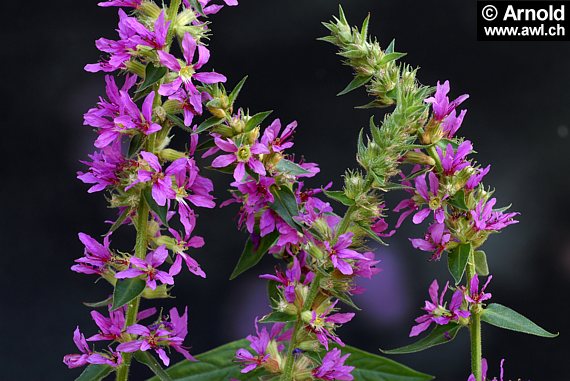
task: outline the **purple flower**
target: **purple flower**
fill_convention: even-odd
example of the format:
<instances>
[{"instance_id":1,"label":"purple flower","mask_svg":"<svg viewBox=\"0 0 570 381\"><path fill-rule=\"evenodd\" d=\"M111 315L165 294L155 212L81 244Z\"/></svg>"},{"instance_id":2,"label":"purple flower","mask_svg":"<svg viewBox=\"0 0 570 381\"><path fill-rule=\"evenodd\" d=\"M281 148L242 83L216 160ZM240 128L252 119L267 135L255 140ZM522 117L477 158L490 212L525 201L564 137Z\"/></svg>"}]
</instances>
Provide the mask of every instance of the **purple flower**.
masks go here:
<instances>
[{"instance_id":1,"label":"purple flower","mask_svg":"<svg viewBox=\"0 0 570 381\"><path fill-rule=\"evenodd\" d=\"M266 274L259 276L261 279L272 280L276 282L281 284L281 288L283 289L283 293L287 302L290 303L294 303L296 299L295 287L298 282L300 282L301 276L301 269L300 264L297 257L293 257L293 261L290 268L286 270L285 275L283 272L276 270L276 275L270 274Z\"/></svg>"},{"instance_id":2,"label":"purple flower","mask_svg":"<svg viewBox=\"0 0 570 381\"><path fill-rule=\"evenodd\" d=\"M486 359L482 358L481 362L482 374L482 380L487 380L488 364ZM498 380L497 379L496 377L491 380L490 381L503 381L504 373L504 367L503 369L505 359L502 359L500 363L500 379ZM472 374L471 374L468 379L467 381L476 381L476 377Z\"/></svg>"},{"instance_id":3,"label":"purple flower","mask_svg":"<svg viewBox=\"0 0 570 381\"><path fill-rule=\"evenodd\" d=\"M258 325L258 321L256 318L255 323L256 332L257 336L250 335L245 338L250 342L250 346L255 354L253 354L248 350L243 348L237 349L235 356L238 362L242 362L245 366L241 371L241 373L248 373L257 368L260 367L269 362L275 362L266 351L272 339L277 343L283 341L290 340L291 336L291 329L283 333L282 331L285 327L285 323L274 323L269 333L265 327L260 331ZM283 350L279 345L276 349Z\"/></svg>"},{"instance_id":4,"label":"purple flower","mask_svg":"<svg viewBox=\"0 0 570 381\"><path fill-rule=\"evenodd\" d=\"M492 297L491 293L485 293L485 290L492 278L492 276L488 277L486 282L479 291L479 279L476 273L470 281L470 287L468 291L464 286L463 290L465 294L465 299L469 302L473 304L479 304L484 301L488 300Z\"/></svg>"},{"instance_id":5,"label":"purple flower","mask_svg":"<svg viewBox=\"0 0 570 381\"><path fill-rule=\"evenodd\" d=\"M287 125L280 135L281 127L281 123L279 119L275 119L265 130L263 135L261 139L261 143L265 146L269 148L273 152L281 152L292 147L295 144L290 140L292 140L292 136L297 126L297 122L295 121Z\"/></svg>"},{"instance_id":6,"label":"purple flower","mask_svg":"<svg viewBox=\"0 0 570 381\"><path fill-rule=\"evenodd\" d=\"M124 126L129 129L136 129L147 135L153 134L163 128L158 124L152 122L153 105L156 93L152 92L148 94L143 102L141 111L137 106L126 91L120 91L121 98L125 113L115 119L115 125L119 125Z\"/></svg>"},{"instance_id":7,"label":"purple flower","mask_svg":"<svg viewBox=\"0 0 570 381\"><path fill-rule=\"evenodd\" d=\"M520 214L516 212L506 213L499 211L494 211L493 207L496 203L496 197L486 201L482 198L477 205L475 210L471 210L470 213L473 219L473 224L476 231L498 231L512 224L519 223L512 218Z\"/></svg>"},{"instance_id":8,"label":"purple flower","mask_svg":"<svg viewBox=\"0 0 570 381\"><path fill-rule=\"evenodd\" d=\"M74 261L78 264L72 266L71 269L76 272L86 274L102 274L106 269L107 263L113 258L109 248L110 241L108 235L104 237L103 245L98 242L90 236L84 233L79 233L79 238L85 247L84 252L84 256Z\"/></svg>"},{"instance_id":9,"label":"purple flower","mask_svg":"<svg viewBox=\"0 0 570 381\"><path fill-rule=\"evenodd\" d=\"M127 161L123 155L121 149L121 142L117 140L100 151L95 152L88 156L92 161L80 161L84 164L89 166L88 172L78 172L76 177L84 183L93 185L89 188L88 193L98 192L104 190L108 187L117 185L119 182L119 174L126 165Z\"/></svg>"},{"instance_id":10,"label":"purple flower","mask_svg":"<svg viewBox=\"0 0 570 381\"><path fill-rule=\"evenodd\" d=\"M177 270L181 265L183 259L189 271L194 274L206 279L206 275L196 260L184 251L190 248L199 248L203 247L205 243L203 238L199 236L195 236L191 237L191 231L186 233L183 239L180 234L175 229L169 229L169 230L177 242L175 252L178 255L173 265L174 270L171 271L178 274L180 270Z\"/></svg>"},{"instance_id":11,"label":"purple flower","mask_svg":"<svg viewBox=\"0 0 570 381\"><path fill-rule=\"evenodd\" d=\"M100 330L98 333L88 338L87 341L118 341L121 339L125 323L125 312L126 306L113 312L110 305L109 307L109 317L106 317L97 311L92 311L91 316ZM137 315L137 321L144 319L157 313L155 308L151 308L139 312Z\"/></svg>"},{"instance_id":12,"label":"purple flower","mask_svg":"<svg viewBox=\"0 0 570 381\"><path fill-rule=\"evenodd\" d=\"M367 257L349 248L352 244L352 238L354 234L350 231L339 236L337 241L333 246L327 241L324 242L325 247L334 267L340 271L343 275L352 275L354 271L352 265L346 260L356 260L365 261L369 259Z\"/></svg>"},{"instance_id":13,"label":"purple flower","mask_svg":"<svg viewBox=\"0 0 570 381\"><path fill-rule=\"evenodd\" d=\"M165 366L169 366L170 360L163 347L171 347L180 353L188 360L195 361L188 351L182 344L187 334L187 307L183 316L179 316L176 308L170 309L170 321L161 321L148 327L139 324L135 324L127 328L126 332L132 335L137 335L138 339L131 341L122 343L117 346L117 351L130 353L130 352L154 350L162 361Z\"/></svg>"},{"instance_id":14,"label":"purple flower","mask_svg":"<svg viewBox=\"0 0 570 381\"><path fill-rule=\"evenodd\" d=\"M270 154L269 150L263 145L259 143L255 143L252 145L243 144L239 148L234 141L230 139L222 139L218 137L215 137L214 141L217 147L230 154L219 155L212 163L212 167L217 168L224 168L236 162L238 162L234 171L234 178L236 182L243 182L246 174L246 166L259 175L265 176L266 172L263 163L254 155L263 154Z\"/></svg>"},{"instance_id":15,"label":"purple flower","mask_svg":"<svg viewBox=\"0 0 570 381\"><path fill-rule=\"evenodd\" d=\"M484 176L488 174L490 170L491 166L489 164L488 166L482 169L478 168L476 169L476 173L473 174L468 180L465 185L465 189L472 190L480 184Z\"/></svg>"},{"instance_id":16,"label":"purple flower","mask_svg":"<svg viewBox=\"0 0 570 381\"><path fill-rule=\"evenodd\" d=\"M143 0L111 0L107 1L98 3L98 6L103 7L113 7L111 6L120 7L124 7L137 8L141 5Z\"/></svg>"},{"instance_id":17,"label":"purple flower","mask_svg":"<svg viewBox=\"0 0 570 381\"><path fill-rule=\"evenodd\" d=\"M153 32L150 31L135 18L131 17L126 20L130 27L135 31L135 35L130 38L136 45L143 45L158 50L165 48L170 21L166 21L164 11L162 11L155 22Z\"/></svg>"},{"instance_id":18,"label":"purple flower","mask_svg":"<svg viewBox=\"0 0 570 381\"><path fill-rule=\"evenodd\" d=\"M457 115L456 111L454 110L442 121L441 125L444 136L448 138L453 138L458 129L460 128L466 114L467 110L463 110Z\"/></svg>"},{"instance_id":19,"label":"purple flower","mask_svg":"<svg viewBox=\"0 0 570 381\"><path fill-rule=\"evenodd\" d=\"M318 341L328 350L329 348L329 339L341 346L345 346L339 337L335 335L334 331L337 325L346 323L352 320L355 315L354 313L338 313L330 314L338 302L337 300L321 313L314 311L311 312L311 318L309 324L309 330L315 334Z\"/></svg>"},{"instance_id":20,"label":"purple flower","mask_svg":"<svg viewBox=\"0 0 570 381\"><path fill-rule=\"evenodd\" d=\"M415 319L417 325L413 326L409 335L411 337L416 336L428 329L431 324L435 323L439 325L445 325L452 321L456 321L460 318L466 318L470 315L469 311L463 310L460 308L463 300L463 292L460 290L456 290L452 296L452 298L448 308L443 300L449 285L448 281L441 295L438 299L438 292L439 286L437 280L434 280L429 288L429 293L431 301L425 301L425 305L422 309L427 312L427 313Z\"/></svg>"},{"instance_id":21,"label":"purple flower","mask_svg":"<svg viewBox=\"0 0 570 381\"><path fill-rule=\"evenodd\" d=\"M369 279L374 275L380 272L382 270L376 266L381 260L375 260L375 256L373 252L366 252L362 255L366 257L366 260L360 260L356 261L354 268L354 274L361 277ZM363 289L354 289L350 292L354 294L358 293L362 293Z\"/></svg>"},{"instance_id":22,"label":"purple flower","mask_svg":"<svg viewBox=\"0 0 570 381\"><path fill-rule=\"evenodd\" d=\"M313 377L323 380L332 381L336 380L343 381L349 381L354 379L351 373L355 367L344 365L346 360L351 354L347 354L341 357L341 352L338 348L334 348L325 355L320 366L313 370Z\"/></svg>"},{"instance_id":23,"label":"purple flower","mask_svg":"<svg viewBox=\"0 0 570 381\"><path fill-rule=\"evenodd\" d=\"M446 117L453 111L463 102L470 96L466 94L460 96L456 99L454 101L450 102L447 95L450 89L449 81L445 81L442 86L438 80L436 91L434 96L427 98L424 102L432 104L433 113L436 120L441 121Z\"/></svg>"},{"instance_id":24,"label":"purple flower","mask_svg":"<svg viewBox=\"0 0 570 381\"><path fill-rule=\"evenodd\" d=\"M68 366L68 368L75 368L83 366L89 363L90 356L92 355L92 351L90 350L88 345L83 334L80 331L78 326L74 331L73 340L75 344L81 353L79 354L69 354L65 356L63 360L64 364Z\"/></svg>"},{"instance_id":25,"label":"purple flower","mask_svg":"<svg viewBox=\"0 0 570 381\"><path fill-rule=\"evenodd\" d=\"M396 230L392 230L386 233L386 229L387 230L389 226L387 222L386 222L384 218L378 218L370 227L372 231L376 233L379 237L389 237L393 236L396 232Z\"/></svg>"},{"instance_id":26,"label":"purple flower","mask_svg":"<svg viewBox=\"0 0 570 381\"><path fill-rule=\"evenodd\" d=\"M192 82L193 78L205 84L212 84L226 81L226 77L220 74L213 72L196 73L201 67L209 61L210 53L208 49L202 45L197 46L196 42L189 33L185 33L182 44L183 55L185 59L185 63L181 63L172 55L163 51L158 51L159 58L161 63L168 68L178 74L175 80L169 83L161 85L159 90L159 94L166 96L176 93L183 84L190 97L189 102L201 113L201 95ZM193 63L196 47L198 50L198 61Z\"/></svg>"},{"instance_id":27,"label":"purple flower","mask_svg":"<svg viewBox=\"0 0 570 381\"><path fill-rule=\"evenodd\" d=\"M472 152L473 148L471 142L467 140L459 145L456 151L454 150L452 145L448 144L444 152L440 147L436 147L437 153L441 161L442 167L445 175L450 176L456 173L469 166L471 164L465 160L467 155Z\"/></svg>"},{"instance_id":28,"label":"purple flower","mask_svg":"<svg viewBox=\"0 0 570 381\"><path fill-rule=\"evenodd\" d=\"M173 199L176 197L176 193L172 188L173 185L171 176L178 168L172 165L168 167L166 171L162 172L162 168L156 155L152 153L141 150L140 155L144 161L148 164L150 170L143 169L139 169L137 179L124 189L127 190L139 183L152 182L152 196L158 205L163 206L165 205L167 199Z\"/></svg>"},{"instance_id":29,"label":"purple flower","mask_svg":"<svg viewBox=\"0 0 570 381\"><path fill-rule=\"evenodd\" d=\"M164 284L174 285L173 275L177 275L176 270L180 270L179 266L177 267L173 264L169 273L159 270L158 267L164 263L168 255L168 252L164 245L163 245L148 254L144 260L136 257L130 257L130 264L134 266L126 270L121 271L115 274L116 279L135 278L141 276L145 276L147 285L150 289L155 290L157 286L157 280Z\"/></svg>"},{"instance_id":30,"label":"purple flower","mask_svg":"<svg viewBox=\"0 0 570 381\"><path fill-rule=\"evenodd\" d=\"M439 260L443 251L446 249L446 244L451 240L451 235L445 226L445 224L433 223L428 229L423 239L420 238L410 239L413 247L422 251L433 252L432 260Z\"/></svg>"},{"instance_id":31,"label":"purple flower","mask_svg":"<svg viewBox=\"0 0 570 381\"><path fill-rule=\"evenodd\" d=\"M101 38L96 41L96 47L103 52L109 54L109 58L98 63L94 64L89 64L85 66L85 70L89 72L96 72L101 71L108 72L112 72L118 69L125 69L124 63L131 59L131 54L137 50L137 43L131 39L137 34L136 30L132 28L130 20L135 18L130 17L121 9L118 10L119 18L118 31L120 39L117 41L110 40L105 38Z\"/></svg>"},{"instance_id":32,"label":"purple flower","mask_svg":"<svg viewBox=\"0 0 570 381\"><path fill-rule=\"evenodd\" d=\"M429 172L428 176L429 180L429 191L427 186L425 176L419 176L415 181L416 189L418 193L428 205L428 208L421 209L413 216L413 222L416 224L422 223L432 210L433 211L435 220L439 223L443 223L445 219L445 213L443 209L442 201L446 199L449 196L447 194L442 197L439 196L439 181L437 177L433 172Z\"/></svg>"}]
</instances>

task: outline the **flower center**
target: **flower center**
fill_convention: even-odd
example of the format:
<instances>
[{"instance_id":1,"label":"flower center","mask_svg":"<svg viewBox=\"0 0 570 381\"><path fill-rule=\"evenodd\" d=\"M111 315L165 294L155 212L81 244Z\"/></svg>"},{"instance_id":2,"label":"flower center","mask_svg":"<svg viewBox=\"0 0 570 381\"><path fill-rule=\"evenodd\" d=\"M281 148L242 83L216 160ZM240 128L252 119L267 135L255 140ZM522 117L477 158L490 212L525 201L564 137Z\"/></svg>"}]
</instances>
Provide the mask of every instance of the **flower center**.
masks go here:
<instances>
[{"instance_id":1,"label":"flower center","mask_svg":"<svg viewBox=\"0 0 570 381\"><path fill-rule=\"evenodd\" d=\"M250 159L251 155L250 147L246 145L245 146L241 146L238 150L237 155L238 160L243 162L247 162Z\"/></svg>"},{"instance_id":2,"label":"flower center","mask_svg":"<svg viewBox=\"0 0 570 381\"><path fill-rule=\"evenodd\" d=\"M181 68L179 74L183 81L188 82L191 80L192 76L195 72L195 71L192 65L188 65Z\"/></svg>"},{"instance_id":3,"label":"flower center","mask_svg":"<svg viewBox=\"0 0 570 381\"><path fill-rule=\"evenodd\" d=\"M435 196L430 199L428 204L430 209L435 210L439 209L441 206L441 200L439 197Z\"/></svg>"}]
</instances>

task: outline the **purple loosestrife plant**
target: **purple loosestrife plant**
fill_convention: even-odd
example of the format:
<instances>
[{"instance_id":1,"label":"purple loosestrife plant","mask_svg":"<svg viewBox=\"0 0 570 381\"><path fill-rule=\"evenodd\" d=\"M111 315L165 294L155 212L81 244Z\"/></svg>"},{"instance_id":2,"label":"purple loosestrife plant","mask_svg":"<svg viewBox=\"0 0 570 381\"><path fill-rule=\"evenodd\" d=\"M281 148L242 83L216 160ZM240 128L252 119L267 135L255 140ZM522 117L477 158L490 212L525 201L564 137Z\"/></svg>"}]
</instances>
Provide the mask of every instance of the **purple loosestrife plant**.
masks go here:
<instances>
[{"instance_id":1,"label":"purple loosestrife plant","mask_svg":"<svg viewBox=\"0 0 570 381\"><path fill-rule=\"evenodd\" d=\"M363 167L378 175L375 179L383 190L405 189L411 196L398 204L394 210L401 213L396 227L401 225L406 217L413 214L413 224L421 224L429 220L425 238L410 238L413 247L432 253L431 259L438 260L446 253L449 271L455 283L446 287L438 298L438 284L435 280L429 288L430 299L424 306L425 314L416 319L417 324L411 329L410 336L417 336L435 322L435 327L427 337L414 344L385 353L411 353L451 341L461 328L469 328L471 340L472 381L484 381L486 376L482 369L481 322L512 330L545 337L556 337L513 310L500 304L487 304L492 294L485 292L491 278L479 290L479 276L489 276L486 254L480 248L490 236L517 222L518 213L505 211L509 208L494 209L497 202L491 190L482 184L483 177L489 172L490 166L482 168L470 157L474 152L472 143L456 135L466 115L466 110L456 111L470 96L464 94L450 101L450 81L438 82L435 89L415 86L416 71L394 61L404 54L395 52L393 41L384 51L377 42L366 38L368 18L361 29L351 28L341 10L340 17L325 26L332 32L325 40L337 46L347 65L355 71L355 79L343 93L365 85L368 93L375 98L367 107L396 105L394 111L384 117L382 128L378 130L373 127L367 144L360 138L358 158ZM449 287L454 291L449 304L444 301L445 292ZM390 184L386 180L399 173L399 184Z\"/></svg>"}]
</instances>

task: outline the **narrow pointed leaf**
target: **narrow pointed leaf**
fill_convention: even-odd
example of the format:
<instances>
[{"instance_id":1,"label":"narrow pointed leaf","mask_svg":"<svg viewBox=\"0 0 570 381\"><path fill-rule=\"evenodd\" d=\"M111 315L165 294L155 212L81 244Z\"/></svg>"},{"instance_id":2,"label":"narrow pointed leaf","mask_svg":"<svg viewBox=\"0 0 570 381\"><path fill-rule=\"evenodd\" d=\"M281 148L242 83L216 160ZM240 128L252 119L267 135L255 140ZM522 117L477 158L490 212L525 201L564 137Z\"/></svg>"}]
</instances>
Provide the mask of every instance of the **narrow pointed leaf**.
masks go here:
<instances>
[{"instance_id":1,"label":"narrow pointed leaf","mask_svg":"<svg viewBox=\"0 0 570 381\"><path fill-rule=\"evenodd\" d=\"M172 381L172 379L165 371L156 359L156 358L151 355L148 351L138 351L134 353L134 358L139 362L145 365L157 376L160 381Z\"/></svg>"},{"instance_id":2,"label":"narrow pointed leaf","mask_svg":"<svg viewBox=\"0 0 570 381\"><path fill-rule=\"evenodd\" d=\"M113 372L114 372L114 368L108 365L90 364L92 365L88 365L78 378L75 379L75 381L98 381L102 380L107 376Z\"/></svg>"},{"instance_id":3,"label":"narrow pointed leaf","mask_svg":"<svg viewBox=\"0 0 570 381\"><path fill-rule=\"evenodd\" d=\"M356 76L342 91L337 94L337 96L345 95L346 94L368 83L372 78L372 76Z\"/></svg>"},{"instance_id":4,"label":"narrow pointed leaf","mask_svg":"<svg viewBox=\"0 0 570 381\"><path fill-rule=\"evenodd\" d=\"M471 251L471 246L470 242L465 244L461 244L448 253L448 268L450 273L453 277L455 281L455 284L459 284L463 276Z\"/></svg>"},{"instance_id":5,"label":"narrow pointed leaf","mask_svg":"<svg viewBox=\"0 0 570 381\"><path fill-rule=\"evenodd\" d=\"M358 223L359 228L366 232L367 236L383 246L388 246L378 235L377 233L372 230L368 224L364 223Z\"/></svg>"},{"instance_id":6,"label":"narrow pointed leaf","mask_svg":"<svg viewBox=\"0 0 570 381\"><path fill-rule=\"evenodd\" d=\"M145 90L153 85L162 79L167 72L167 68L162 66L155 66L150 62L146 67L145 72L145 76L144 81L137 90L137 94Z\"/></svg>"},{"instance_id":7,"label":"narrow pointed leaf","mask_svg":"<svg viewBox=\"0 0 570 381\"><path fill-rule=\"evenodd\" d=\"M127 207L121 214L119 217L113 224L109 230L107 234L109 234L117 230L124 222L129 216L132 210L132 209Z\"/></svg>"},{"instance_id":8,"label":"narrow pointed leaf","mask_svg":"<svg viewBox=\"0 0 570 381\"><path fill-rule=\"evenodd\" d=\"M281 295L278 288L279 284L279 283L273 280L269 280L267 283L267 287L268 297L270 302L270 306L274 308L276 308L280 299L281 299Z\"/></svg>"},{"instance_id":9,"label":"narrow pointed leaf","mask_svg":"<svg viewBox=\"0 0 570 381\"><path fill-rule=\"evenodd\" d=\"M113 298L114 297L110 296L108 298L102 301L96 302L83 302L84 305L90 308L97 308L104 307L108 307L108 305L112 303Z\"/></svg>"},{"instance_id":10,"label":"narrow pointed leaf","mask_svg":"<svg viewBox=\"0 0 570 381\"><path fill-rule=\"evenodd\" d=\"M273 210L288 224L299 231L303 231L299 225L293 218L299 215L299 211L297 203L296 197L292 190L285 186L280 187L282 188L271 187L271 192L274 197L275 202L269 206Z\"/></svg>"},{"instance_id":11,"label":"narrow pointed leaf","mask_svg":"<svg viewBox=\"0 0 570 381\"><path fill-rule=\"evenodd\" d=\"M558 336L558 333L552 333L545 330L529 319L517 312L500 304L494 303L487 306L481 316L481 320L496 327L542 337L551 338Z\"/></svg>"},{"instance_id":12,"label":"narrow pointed leaf","mask_svg":"<svg viewBox=\"0 0 570 381\"><path fill-rule=\"evenodd\" d=\"M189 0L190 4L202 17L206 17L207 19L207 15L204 14L204 11L201 3L197 0Z\"/></svg>"},{"instance_id":13,"label":"narrow pointed leaf","mask_svg":"<svg viewBox=\"0 0 570 381\"><path fill-rule=\"evenodd\" d=\"M134 135L129 144L128 153L127 152L128 158L133 158L140 150L145 140L142 134L137 134L135 135Z\"/></svg>"},{"instance_id":14,"label":"narrow pointed leaf","mask_svg":"<svg viewBox=\"0 0 570 381\"><path fill-rule=\"evenodd\" d=\"M261 112L252 116L246 123L244 130L246 132L248 132L252 130L257 126L261 124L272 112L272 110L270 111Z\"/></svg>"},{"instance_id":15,"label":"narrow pointed leaf","mask_svg":"<svg viewBox=\"0 0 570 381\"><path fill-rule=\"evenodd\" d=\"M331 191L323 190L324 194L329 198L338 202L346 206L351 206L355 205L355 201L351 199L346 196L344 191Z\"/></svg>"},{"instance_id":16,"label":"narrow pointed leaf","mask_svg":"<svg viewBox=\"0 0 570 381\"><path fill-rule=\"evenodd\" d=\"M233 105L239 94L248 77L249 76L245 76L234 88L228 97L229 103L231 105Z\"/></svg>"},{"instance_id":17,"label":"narrow pointed leaf","mask_svg":"<svg viewBox=\"0 0 570 381\"><path fill-rule=\"evenodd\" d=\"M462 326L454 323L450 323L442 326L440 325L436 326L428 335L417 341L415 343L398 348L389 350L379 350L386 354L405 354L419 352L432 347L450 342L455 338Z\"/></svg>"},{"instance_id":18,"label":"narrow pointed leaf","mask_svg":"<svg viewBox=\"0 0 570 381\"><path fill-rule=\"evenodd\" d=\"M277 164L275 168L282 173L289 174L294 176L311 173L310 172L306 170L298 164L286 159L281 159Z\"/></svg>"},{"instance_id":19,"label":"narrow pointed leaf","mask_svg":"<svg viewBox=\"0 0 570 381\"><path fill-rule=\"evenodd\" d=\"M224 119L215 117L214 115L203 122L197 127L196 131L192 132L198 134L207 130L222 123Z\"/></svg>"},{"instance_id":20,"label":"narrow pointed leaf","mask_svg":"<svg viewBox=\"0 0 570 381\"><path fill-rule=\"evenodd\" d=\"M368 33L368 29L370 18L370 12L365 19L361 28L361 32L360 32L362 40L366 40L367 35Z\"/></svg>"},{"instance_id":21,"label":"narrow pointed leaf","mask_svg":"<svg viewBox=\"0 0 570 381\"><path fill-rule=\"evenodd\" d=\"M176 116L171 114L166 114L167 118L176 126L187 132L192 133L193 133L193 130L189 127L185 125L182 119Z\"/></svg>"},{"instance_id":22,"label":"narrow pointed leaf","mask_svg":"<svg viewBox=\"0 0 570 381\"><path fill-rule=\"evenodd\" d=\"M255 247L251 239L248 239L239 260L230 277L231 281L260 262L263 257L267 252L275 243L279 236L279 232L272 232L272 233L260 239L257 247Z\"/></svg>"},{"instance_id":23,"label":"narrow pointed leaf","mask_svg":"<svg viewBox=\"0 0 570 381\"><path fill-rule=\"evenodd\" d=\"M297 316L296 315L292 315L285 313L276 311L264 316L259 322L264 323L273 323L288 322L292 322L297 320Z\"/></svg>"},{"instance_id":24,"label":"narrow pointed leaf","mask_svg":"<svg viewBox=\"0 0 570 381\"><path fill-rule=\"evenodd\" d=\"M389 45L385 50L385 52L386 54L393 53L395 48L395 39L393 39Z\"/></svg>"},{"instance_id":25,"label":"narrow pointed leaf","mask_svg":"<svg viewBox=\"0 0 570 381\"><path fill-rule=\"evenodd\" d=\"M459 190L461 191L456 192L454 196L446 201L450 204L458 209L465 211L468 211L469 209L465 201L465 194L463 190Z\"/></svg>"},{"instance_id":26,"label":"narrow pointed leaf","mask_svg":"<svg viewBox=\"0 0 570 381\"><path fill-rule=\"evenodd\" d=\"M396 60L405 56L407 54L405 53L394 52L386 54L385 54L380 61L380 65L384 65L392 61Z\"/></svg>"},{"instance_id":27,"label":"narrow pointed leaf","mask_svg":"<svg viewBox=\"0 0 570 381\"><path fill-rule=\"evenodd\" d=\"M342 302L358 311L362 310L360 309L352 299L350 295L344 292L335 290L336 289L331 289L333 290L329 290L329 291L334 297L338 299Z\"/></svg>"},{"instance_id":28,"label":"narrow pointed leaf","mask_svg":"<svg viewBox=\"0 0 570 381\"><path fill-rule=\"evenodd\" d=\"M143 191L143 195L147 203L152 211L156 213L164 225L168 227L168 221L167 216L168 210L167 203L163 206L158 205L152 196L151 188L148 188Z\"/></svg>"},{"instance_id":29,"label":"narrow pointed leaf","mask_svg":"<svg viewBox=\"0 0 570 381\"><path fill-rule=\"evenodd\" d=\"M128 279L121 279L117 280L114 291L113 296L113 300L112 311L116 310L128 303L143 293L146 285L145 281L139 278L130 278Z\"/></svg>"}]
</instances>

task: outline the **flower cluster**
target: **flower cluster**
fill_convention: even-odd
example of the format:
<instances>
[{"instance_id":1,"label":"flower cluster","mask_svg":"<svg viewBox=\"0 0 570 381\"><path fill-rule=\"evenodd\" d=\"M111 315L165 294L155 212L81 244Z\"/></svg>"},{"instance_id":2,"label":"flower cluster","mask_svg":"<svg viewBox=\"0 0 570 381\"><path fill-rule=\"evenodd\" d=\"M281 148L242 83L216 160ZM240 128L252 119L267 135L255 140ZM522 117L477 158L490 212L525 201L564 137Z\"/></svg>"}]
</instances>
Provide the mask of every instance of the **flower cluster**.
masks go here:
<instances>
[{"instance_id":1,"label":"flower cluster","mask_svg":"<svg viewBox=\"0 0 570 381\"><path fill-rule=\"evenodd\" d=\"M94 145L97 150L83 163L89 167L77 175L79 179L90 186L89 193L106 191L110 206L119 210L118 217L101 242L83 232L78 235L85 248L84 255L71 267L74 272L99 276L114 287L113 296L97 306L110 305L108 318L93 310L92 316L100 331L86 340L77 328L73 339L81 354L66 355L64 361L70 368L91 364L102 364L117 369L117 380L126 379L133 352L154 351L166 366L170 362L168 352L174 350L188 359L193 359L183 344L187 331L187 312L181 315L173 308L168 316L160 316L151 324L143 325L140 321L156 313L155 309L138 312L141 299L169 298L176 278L184 266L193 274L205 278L205 273L189 251L205 246L204 239L193 234L197 221L196 208L214 208L213 182L202 175L195 158L200 135L193 123L194 117L202 115L207 103L213 99L206 86L226 81L224 75L205 69L211 54L202 41L209 32L204 16L218 12L222 7L207 0L191 1L172 1L168 7L149 1L101 1L101 7L124 7L119 10L118 40L98 39L95 46L105 55L101 61L84 67L89 72L105 72L106 94L84 115L84 124L93 128L97 134ZM122 252L111 247L111 237L120 227L133 225L137 232L134 252ZM191 133L185 148L181 150L169 147L174 129L178 126ZM87 342L110 341L106 350L96 351ZM173 55L170 50L176 42L180 46L182 60ZM125 75L121 84L113 73ZM238 5L236 0L225 0L226 5Z\"/></svg>"}]
</instances>

